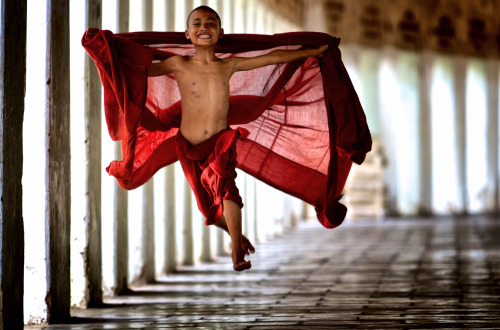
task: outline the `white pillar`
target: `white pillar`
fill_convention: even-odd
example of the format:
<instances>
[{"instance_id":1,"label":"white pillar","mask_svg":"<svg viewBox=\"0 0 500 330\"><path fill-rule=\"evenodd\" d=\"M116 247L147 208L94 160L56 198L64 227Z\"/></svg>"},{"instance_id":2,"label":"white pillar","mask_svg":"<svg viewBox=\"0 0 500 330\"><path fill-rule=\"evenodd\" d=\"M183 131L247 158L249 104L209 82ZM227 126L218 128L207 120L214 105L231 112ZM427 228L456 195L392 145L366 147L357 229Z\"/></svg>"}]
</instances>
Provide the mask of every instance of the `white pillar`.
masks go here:
<instances>
[{"instance_id":1,"label":"white pillar","mask_svg":"<svg viewBox=\"0 0 500 330\"><path fill-rule=\"evenodd\" d=\"M155 279L155 252L154 213L154 181L152 177L143 187L142 210L142 253L143 271L144 280L148 283L153 283Z\"/></svg>"},{"instance_id":2,"label":"white pillar","mask_svg":"<svg viewBox=\"0 0 500 330\"><path fill-rule=\"evenodd\" d=\"M246 20L245 33L255 33L255 23L256 17L255 8L256 6L255 1L245 1L246 5L245 11L244 13L246 17Z\"/></svg>"},{"instance_id":3,"label":"white pillar","mask_svg":"<svg viewBox=\"0 0 500 330\"><path fill-rule=\"evenodd\" d=\"M260 227L258 221L259 223L258 212L257 214L258 209L257 192L257 180L253 178L253 202L254 200L253 208L253 212L254 218L253 222L254 226L254 237L255 243L259 242L260 238L261 240L259 233Z\"/></svg>"},{"instance_id":4,"label":"white pillar","mask_svg":"<svg viewBox=\"0 0 500 330\"><path fill-rule=\"evenodd\" d=\"M194 245L193 238L192 209L192 191L190 186L186 179L184 179L184 216L183 220L184 228L183 234L184 238L184 256L183 265L194 265ZM185 5L184 9L185 9L184 21L185 20L193 8L193 0L184 0Z\"/></svg>"},{"instance_id":5,"label":"white pillar","mask_svg":"<svg viewBox=\"0 0 500 330\"><path fill-rule=\"evenodd\" d=\"M225 32L230 33L234 33L234 22L233 7L234 5L233 0L229 1L227 1L227 0L223 2L223 6L219 9L219 15L220 15L223 22L222 23L223 29L224 27Z\"/></svg>"},{"instance_id":6,"label":"white pillar","mask_svg":"<svg viewBox=\"0 0 500 330\"><path fill-rule=\"evenodd\" d=\"M184 206L183 204L184 212L184 216L183 220L184 228L183 234L184 238L184 256L183 265L194 265L194 250L192 220L192 191L190 186L186 179L184 179Z\"/></svg>"},{"instance_id":7,"label":"white pillar","mask_svg":"<svg viewBox=\"0 0 500 330\"><path fill-rule=\"evenodd\" d=\"M385 47L381 52L381 56L378 62L375 66L378 67L378 79L377 83L379 95L378 96L378 110L380 114L380 134L382 138L383 147L386 155L389 160L384 171L385 183L387 188L386 197L387 199L386 206L388 214L398 214L398 206L399 190L397 176L398 157L397 146L397 129L399 124L395 118L396 113L400 111L399 106L399 85L397 79L397 66L398 58L394 47ZM365 87L364 91L369 89Z\"/></svg>"},{"instance_id":8,"label":"white pillar","mask_svg":"<svg viewBox=\"0 0 500 330\"><path fill-rule=\"evenodd\" d=\"M165 251L164 273L170 273L175 272L176 268L176 208L175 204L176 200L175 195L175 168L173 164L166 168L165 191L166 198L165 205L165 243L164 247Z\"/></svg>"},{"instance_id":9,"label":"white pillar","mask_svg":"<svg viewBox=\"0 0 500 330\"><path fill-rule=\"evenodd\" d=\"M102 123L101 114L101 87L100 78L95 65L90 56L86 55L84 64L85 68L85 136L86 166L86 204L85 221L86 225L85 274L86 283L85 288L85 298L87 306L97 306L102 304L102 248L101 225L101 158L102 140L101 127ZM86 28L92 27L101 28L102 12L102 4L101 0L86 0L85 4L86 8Z\"/></svg>"},{"instance_id":10,"label":"white pillar","mask_svg":"<svg viewBox=\"0 0 500 330\"><path fill-rule=\"evenodd\" d=\"M487 59L487 84L488 88L487 93L487 173L488 180L487 201L486 206L488 212L500 213L499 187L500 183L499 166L499 148L500 144L499 135L499 118L498 114L500 110L499 105L499 77L500 73L499 68L499 63L498 59Z\"/></svg>"},{"instance_id":11,"label":"white pillar","mask_svg":"<svg viewBox=\"0 0 500 330\"><path fill-rule=\"evenodd\" d=\"M177 249L176 228L177 217L176 216L176 204L175 187L176 183L175 176L175 165L171 164L164 169L165 173L165 178L164 187L165 191L164 224L164 247L163 245L165 259L163 265L163 273L174 273L176 270L176 253ZM167 0L162 0L163 4L162 4L164 11L163 15L160 15L162 23L157 26L163 26L164 31L173 31L175 28L175 1Z\"/></svg>"},{"instance_id":12,"label":"white pillar","mask_svg":"<svg viewBox=\"0 0 500 330\"><path fill-rule=\"evenodd\" d=\"M202 237L201 251L200 260L203 262L209 262L213 261L211 249L211 231L210 227L212 227L213 226L208 226L204 224L204 218L203 216L200 220L202 227L201 233ZM221 230L217 230L221 232L223 231Z\"/></svg>"},{"instance_id":13,"label":"white pillar","mask_svg":"<svg viewBox=\"0 0 500 330\"><path fill-rule=\"evenodd\" d=\"M433 56L428 51L424 51L420 56L419 70L420 74L419 85L420 98L419 135L420 138L419 145L420 166L418 174L420 183L420 199L419 215L428 215L432 214L432 136L431 113L431 91L430 93L433 62Z\"/></svg>"},{"instance_id":14,"label":"white pillar","mask_svg":"<svg viewBox=\"0 0 500 330\"><path fill-rule=\"evenodd\" d=\"M148 283L153 283L155 279L155 239L154 226L155 225L154 218L154 181L152 177L143 187L142 223L142 257L143 267L142 265L144 280ZM143 0L142 7L142 31L152 31L153 5L152 0Z\"/></svg>"},{"instance_id":15,"label":"white pillar","mask_svg":"<svg viewBox=\"0 0 500 330\"><path fill-rule=\"evenodd\" d=\"M240 172L242 177L244 179L239 181L241 182L242 180L242 186L240 189L240 194L242 198L244 206L243 210L242 211L242 219L243 223L242 226L243 230L243 234L248 236L249 230L249 218L248 220L249 211L247 206L248 202L248 197L247 199L248 191L248 181L249 179L247 174L243 172Z\"/></svg>"},{"instance_id":16,"label":"white pillar","mask_svg":"<svg viewBox=\"0 0 500 330\"><path fill-rule=\"evenodd\" d=\"M225 232L222 230L217 230L216 233L216 255L221 256L225 255L227 254L225 248Z\"/></svg>"},{"instance_id":17,"label":"white pillar","mask_svg":"<svg viewBox=\"0 0 500 330\"><path fill-rule=\"evenodd\" d=\"M128 192L119 187L118 183L115 180L114 185L114 209L113 213L114 217L114 238L115 242L114 246L115 250L115 281L116 285L115 289L115 293L118 294L126 292L128 288ZM117 27L118 32L127 32L129 28L129 0L117 0ZM119 142L115 144L115 159L121 159L121 145Z\"/></svg>"},{"instance_id":18,"label":"white pillar","mask_svg":"<svg viewBox=\"0 0 500 330\"><path fill-rule=\"evenodd\" d=\"M455 121L454 125L455 137L455 142L457 173L458 200L459 206L459 213L467 214L468 205L467 170L466 131L467 133L466 120L466 60L463 56L457 55L454 58L454 68L453 77L454 99Z\"/></svg>"}]
</instances>

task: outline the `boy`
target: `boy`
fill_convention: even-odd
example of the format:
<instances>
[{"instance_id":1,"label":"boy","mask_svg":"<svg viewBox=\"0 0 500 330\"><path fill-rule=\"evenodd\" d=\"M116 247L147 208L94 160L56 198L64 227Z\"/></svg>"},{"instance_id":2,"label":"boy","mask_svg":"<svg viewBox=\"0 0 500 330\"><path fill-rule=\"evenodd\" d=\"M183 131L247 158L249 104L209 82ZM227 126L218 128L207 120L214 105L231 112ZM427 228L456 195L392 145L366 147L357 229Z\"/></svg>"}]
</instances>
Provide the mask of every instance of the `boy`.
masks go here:
<instances>
[{"instance_id":1,"label":"boy","mask_svg":"<svg viewBox=\"0 0 500 330\"><path fill-rule=\"evenodd\" d=\"M177 139L178 158L198 200L199 194L197 190L202 189L199 182L202 178L195 178L203 173L192 168L199 166L209 171L206 158L211 154L215 161L219 155L215 154L214 146L228 128L227 117L229 106L229 80L234 72L250 70L273 64L285 63L308 57L321 55L328 47L327 45L314 49L290 51L274 51L268 54L250 58L235 57L220 59L215 56L215 48L218 41L223 35L220 18L214 10L206 6L200 6L193 10L188 17L187 22L186 38L190 40L194 46L195 52L194 56L173 56L151 66L148 72L149 77L173 73L180 92L182 103L182 118ZM251 268L251 263L243 258L255 249L242 235L241 214L242 204L234 180L235 176L235 164L234 139L230 151L231 157L228 182L223 183L222 196L212 193L212 200L222 197L226 223L222 219L217 222L218 227L228 230L232 243L232 257L234 270L241 271ZM187 155L194 148L203 149L205 154L198 160ZM211 190L210 183L202 183L205 189Z\"/></svg>"}]
</instances>

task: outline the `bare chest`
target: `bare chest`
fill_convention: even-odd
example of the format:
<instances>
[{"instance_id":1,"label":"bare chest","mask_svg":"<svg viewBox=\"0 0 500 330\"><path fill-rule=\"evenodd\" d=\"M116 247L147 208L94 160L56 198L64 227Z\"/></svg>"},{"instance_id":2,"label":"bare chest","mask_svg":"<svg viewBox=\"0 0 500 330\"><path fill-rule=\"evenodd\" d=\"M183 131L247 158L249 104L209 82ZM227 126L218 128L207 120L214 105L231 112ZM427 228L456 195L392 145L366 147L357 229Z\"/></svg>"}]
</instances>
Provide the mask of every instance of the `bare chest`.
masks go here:
<instances>
[{"instance_id":1,"label":"bare chest","mask_svg":"<svg viewBox=\"0 0 500 330\"><path fill-rule=\"evenodd\" d=\"M230 73L220 65L216 65L212 66L192 66L175 76L182 94L187 97L196 98L208 97L223 94L227 94L229 90L229 85Z\"/></svg>"}]
</instances>

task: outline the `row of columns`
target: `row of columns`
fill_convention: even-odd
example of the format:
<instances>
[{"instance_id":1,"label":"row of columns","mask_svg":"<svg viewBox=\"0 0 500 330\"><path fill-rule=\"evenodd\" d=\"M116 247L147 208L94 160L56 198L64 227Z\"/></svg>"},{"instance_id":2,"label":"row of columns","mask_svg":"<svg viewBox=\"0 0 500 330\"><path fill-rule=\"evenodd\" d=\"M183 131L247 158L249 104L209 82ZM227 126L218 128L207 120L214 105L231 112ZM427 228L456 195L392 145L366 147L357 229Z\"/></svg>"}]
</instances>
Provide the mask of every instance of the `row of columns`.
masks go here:
<instances>
[{"instance_id":1,"label":"row of columns","mask_svg":"<svg viewBox=\"0 0 500 330\"><path fill-rule=\"evenodd\" d=\"M70 268L70 252L71 206L70 133L69 0L47 0L46 102L46 218L46 292L47 316L42 318L51 323L64 322L70 318L71 291ZM0 141L1 218L0 305L0 329L14 329L23 327L24 236L22 212L22 188L21 183L23 163L22 134L26 64L26 26L27 1L1 1L0 90L1 94ZM91 58L86 55L84 65L84 82L85 152L86 156L85 173L85 216L84 273L85 281L84 304L89 307L102 305L103 300L102 259L102 193L101 163L102 137L101 132L102 120L101 87L99 75ZM129 281L128 194L116 185L113 218L114 228L115 294L127 293ZM147 283L155 280L154 197L154 185L152 180L143 187L142 226L142 276ZM176 271L176 254L177 250L176 224L175 167L170 165L165 171L165 243L164 247L165 259L163 271L167 273ZM184 264L194 264L193 235L192 192L186 180L182 179L184 196L183 245ZM85 27L102 27L102 0L85 0ZM128 32L129 18L129 0L118 0L117 32ZM152 30L153 0L143 1L143 30ZM203 250L202 260L210 261L212 257L212 245L208 228L204 227L202 234ZM175 1L163 0L168 16L165 22L165 30L174 30ZM245 176L243 189L245 193L248 185L254 206L252 211L245 211L256 217L256 183L248 184ZM215 254L224 254L224 233L218 230ZM209 4L208 1L185 1L185 17L194 5ZM116 144L116 158L120 160L120 144ZM256 219L252 223L256 238L258 232ZM223 7L220 0L216 2L219 10Z\"/></svg>"},{"instance_id":2,"label":"row of columns","mask_svg":"<svg viewBox=\"0 0 500 330\"><path fill-rule=\"evenodd\" d=\"M468 142L472 138L468 134L483 134L486 149L484 162L488 180L485 184L483 212L492 213L499 213L499 111L499 59L475 59L462 56L444 57L426 50L418 54L411 54L391 48L381 50L367 49L352 45L344 45L344 56L355 81L358 77L362 100L373 135L381 140L388 162L386 171L389 199L387 211L391 214L417 215L431 215L442 211L436 205L436 184L442 184L437 181L435 167L448 167L454 174L452 183L456 186L456 192L449 212L464 214L471 213L471 165L475 161L469 153L472 147ZM483 97L469 93L468 78L471 63L479 63L485 74L480 83L485 85L486 108L473 108L467 97ZM449 87L451 95L451 110L438 108L433 103L433 93L437 95L445 91L435 91L435 71L438 65L448 65L444 70L449 70ZM396 116L413 116L413 111L404 107L407 102L392 101L386 102L388 98L396 99L404 97L397 92L410 85L414 89L416 122L408 122L408 118L401 122L396 122ZM437 159L433 151L436 141L448 138L452 144L446 146L452 151L453 156L444 163ZM481 118L480 111L485 111L486 121L485 131L471 131L472 126L467 117L475 112ZM406 180L415 186L411 202L417 207L401 206L401 199L406 198L400 180ZM400 130L397 125L405 125L407 131L414 127L418 128L409 144L402 149L401 144L398 140L406 138L397 135ZM402 177L396 173L402 171L402 157L415 158L415 162L410 165L414 174L410 177ZM436 123L436 112L451 111L450 123ZM396 83L396 90L391 91L391 96L381 93L382 85ZM451 126L451 138L438 133L437 127L446 127ZM401 64L409 59L417 64L408 71L407 65L403 70ZM449 194L455 193L453 187L448 187ZM386 72L380 69L385 65ZM413 151L412 146L418 147Z\"/></svg>"}]
</instances>

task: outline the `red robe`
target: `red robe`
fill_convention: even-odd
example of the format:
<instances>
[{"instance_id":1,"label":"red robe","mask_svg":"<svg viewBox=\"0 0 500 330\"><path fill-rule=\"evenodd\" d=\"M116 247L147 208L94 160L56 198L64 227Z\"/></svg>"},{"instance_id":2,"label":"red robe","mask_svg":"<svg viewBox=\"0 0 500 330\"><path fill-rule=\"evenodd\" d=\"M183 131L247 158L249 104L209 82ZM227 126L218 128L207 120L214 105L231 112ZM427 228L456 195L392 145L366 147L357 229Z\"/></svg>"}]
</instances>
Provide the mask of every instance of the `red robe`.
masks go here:
<instances>
[{"instance_id":1,"label":"red robe","mask_svg":"<svg viewBox=\"0 0 500 330\"><path fill-rule=\"evenodd\" d=\"M231 129L223 130L199 144L193 145L188 141L178 132L177 137L176 152L187 180L189 183L196 197L198 207L206 219L206 224L208 225L217 223L221 218L223 214L223 200L230 200L234 202L242 209L243 203L237 187L235 181L237 175L236 170L237 157L236 148L237 141L245 139L249 132L241 128L233 130Z\"/></svg>"},{"instance_id":2,"label":"red robe","mask_svg":"<svg viewBox=\"0 0 500 330\"><path fill-rule=\"evenodd\" d=\"M311 48L326 44L330 46L321 58L312 58L235 73L230 81L228 125L247 129L250 133L246 140L237 142L237 162L240 169L278 189L314 205L319 222L329 229L342 223L347 209L339 202L352 162L360 164L364 161L366 153L371 150L371 137L361 105L341 59L338 39L323 33L309 32L295 32L272 35L229 34L220 39L215 54L221 58L236 56L244 57L261 55L276 49ZM115 176L122 189L133 189L143 184L161 168L178 160L175 147L175 139L181 120L180 96L173 74L147 78L147 71L152 61L161 60L173 55L193 55L194 48L181 32L142 32L114 34L110 31L91 29L84 34L82 44L96 63L104 89L105 116L111 138L116 141L121 139L123 160L113 161L107 169L109 174Z\"/></svg>"}]
</instances>

